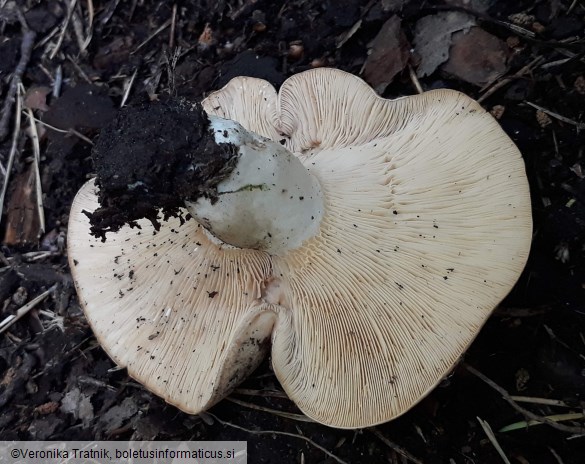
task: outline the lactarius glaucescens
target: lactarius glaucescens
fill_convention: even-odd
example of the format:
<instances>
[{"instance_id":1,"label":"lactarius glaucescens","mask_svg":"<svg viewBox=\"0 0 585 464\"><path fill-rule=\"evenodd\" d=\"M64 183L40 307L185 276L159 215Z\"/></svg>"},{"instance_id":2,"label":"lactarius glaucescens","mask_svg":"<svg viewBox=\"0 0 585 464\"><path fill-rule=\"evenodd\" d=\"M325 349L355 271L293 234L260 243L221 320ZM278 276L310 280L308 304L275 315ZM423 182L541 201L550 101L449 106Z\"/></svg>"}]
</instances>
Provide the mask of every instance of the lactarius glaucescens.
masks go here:
<instances>
[{"instance_id":1,"label":"lactarius glaucescens","mask_svg":"<svg viewBox=\"0 0 585 464\"><path fill-rule=\"evenodd\" d=\"M80 299L96 337L115 362L150 390L188 413L201 412L223 398L258 365L270 349L273 370L288 395L310 418L333 427L354 428L374 425L400 416L427 395L452 368L492 312L518 279L528 256L532 226L528 183L520 153L496 122L477 102L458 92L443 89L394 100L381 99L358 77L333 69L316 69L290 77L277 93L266 81L241 76L207 98L200 106L172 100L152 105L147 112L162 114L169 123L152 124L146 141L132 125L135 110L124 112L100 138L96 157L98 178L82 187L73 204L69 226L69 259ZM128 154L119 159L106 159L118 147Z\"/></svg>"}]
</instances>

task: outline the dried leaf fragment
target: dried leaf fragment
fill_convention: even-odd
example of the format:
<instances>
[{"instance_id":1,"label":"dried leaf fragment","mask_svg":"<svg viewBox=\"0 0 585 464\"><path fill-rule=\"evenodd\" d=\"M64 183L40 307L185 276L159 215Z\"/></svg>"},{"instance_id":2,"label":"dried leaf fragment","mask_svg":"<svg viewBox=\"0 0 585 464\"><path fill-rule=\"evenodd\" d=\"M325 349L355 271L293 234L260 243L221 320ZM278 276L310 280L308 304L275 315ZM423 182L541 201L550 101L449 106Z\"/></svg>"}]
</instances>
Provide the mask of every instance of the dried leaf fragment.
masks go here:
<instances>
[{"instance_id":1,"label":"dried leaf fragment","mask_svg":"<svg viewBox=\"0 0 585 464\"><path fill-rule=\"evenodd\" d=\"M495 80L507 71L508 47L504 42L478 27L473 27L467 33L461 32L453 34L449 60L441 68L446 72L466 82L479 86L483 86Z\"/></svg>"},{"instance_id":2,"label":"dried leaf fragment","mask_svg":"<svg viewBox=\"0 0 585 464\"><path fill-rule=\"evenodd\" d=\"M47 87L41 86L33 87L27 90L24 99L24 106L31 109L37 109L43 111L48 111L49 107L46 103L46 99L49 93L51 93L51 89Z\"/></svg>"},{"instance_id":3,"label":"dried leaf fragment","mask_svg":"<svg viewBox=\"0 0 585 464\"><path fill-rule=\"evenodd\" d=\"M452 34L459 31L466 30L475 25L475 19L469 15L458 12L441 12L434 15L426 16L422 18L416 23L414 41L415 49L420 56L421 60L420 64L417 70L417 77L423 77L432 74L439 66L448 60L449 56L449 51L452 41Z\"/></svg>"},{"instance_id":4,"label":"dried leaf fragment","mask_svg":"<svg viewBox=\"0 0 585 464\"><path fill-rule=\"evenodd\" d=\"M395 15L385 22L380 31L372 42L371 52L365 62L363 72L365 80L380 94L383 93L387 86L391 83L393 78L404 69L408 62L410 45L400 25L401 22L399 17Z\"/></svg>"}]
</instances>

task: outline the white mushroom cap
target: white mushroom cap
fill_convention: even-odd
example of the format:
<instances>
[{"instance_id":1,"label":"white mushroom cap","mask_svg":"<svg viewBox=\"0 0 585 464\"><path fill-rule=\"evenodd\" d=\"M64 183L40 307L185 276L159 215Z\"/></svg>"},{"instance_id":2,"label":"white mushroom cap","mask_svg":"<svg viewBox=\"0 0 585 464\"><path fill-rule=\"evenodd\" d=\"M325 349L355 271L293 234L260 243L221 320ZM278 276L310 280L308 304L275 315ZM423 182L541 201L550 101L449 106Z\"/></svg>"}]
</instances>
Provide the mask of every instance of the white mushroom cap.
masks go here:
<instances>
[{"instance_id":1,"label":"white mushroom cap","mask_svg":"<svg viewBox=\"0 0 585 464\"><path fill-rule=\"evenodd\" d=\"M98 207L93 183L86 184L75 199L69 223L69 259L81 302L99 341L117 363L128 368L129 374L171 403L192 414L212 406L256 366L264 354L265 341L272 340L272 366L286 393L308 416L327 425L343 428L366 427L396 418L421 400L451 369L519 277L528 256L532 230L529 191L521 154L494 119L469 97L447 89L394 100L381 99L360 79L341 71L320 68L293 76L284 83L278 95L266 81L238 77L203 102L207 112L240 122L247 130L283 142L319 181L324 200L324 211L318 232L299 247L278 255L221 244L193 220L182 225L172 218L155 234L149 221L140 221L141 230L125 227L102 242L89 235L89 221L81 211Z\"/></svg>"}]
</instances>

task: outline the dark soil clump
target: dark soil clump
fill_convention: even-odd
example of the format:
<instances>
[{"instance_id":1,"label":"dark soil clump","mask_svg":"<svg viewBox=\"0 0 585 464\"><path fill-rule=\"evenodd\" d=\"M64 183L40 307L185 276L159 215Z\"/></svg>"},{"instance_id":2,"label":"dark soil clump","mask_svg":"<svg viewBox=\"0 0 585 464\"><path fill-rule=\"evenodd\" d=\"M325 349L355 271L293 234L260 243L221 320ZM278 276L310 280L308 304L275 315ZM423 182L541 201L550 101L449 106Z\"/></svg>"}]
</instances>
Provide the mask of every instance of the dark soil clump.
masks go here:
<instances>
[{"instance_id":1,"label":"dark soil clump","mask_svg":"<svg viewBox=\"0 0 585 464\"><path fill-rule=\"evenodd\" d=\"M119 230L125 223L136 227L136 221L142 218L148 218L158 231L159 225L159 211L166 217L180 216L185 199L193 201L202 196L215 199L217 184L229 174L235 165L237 150L231 144L216 144L210 127L208 118L200 105L176 98L165 98L160 101L123 108L113 122L102 130L93 151L93 156L99 190L100 207L94 213L87 213L91 221L93 234L104 239L106 232Z\"/></svg>"}]
</instances>

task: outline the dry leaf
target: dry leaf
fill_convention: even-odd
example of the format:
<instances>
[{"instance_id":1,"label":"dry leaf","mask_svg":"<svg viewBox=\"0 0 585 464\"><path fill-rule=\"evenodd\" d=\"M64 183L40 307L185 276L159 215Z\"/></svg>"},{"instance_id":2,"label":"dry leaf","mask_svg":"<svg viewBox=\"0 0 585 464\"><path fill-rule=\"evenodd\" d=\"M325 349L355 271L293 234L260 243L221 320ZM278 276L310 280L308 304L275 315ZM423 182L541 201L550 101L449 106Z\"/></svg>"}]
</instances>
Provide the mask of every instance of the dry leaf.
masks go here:
<instances>
[{"instance_id":1,"label":"dry leaf","mask_svg":"<svg viewBox=\"0 0 585 464\"><path fill-rule=\"evenodd\" d=\"M82 393L79 388L75 388L67 392L61 402L61 411L65 413L69 413L73 415L75 419L79 419L82 421L84 429L89 426L94 417L94 413L93 406L90 400L90 397Z\"/></svg>"},{"instance_id":2,"label":"dry leaf","mask_svg":"<svg viewBox=\"0 0 585 464\"><path fill-rule=\"evenodd\" d=\"M506 44L501 40L478 27L473 27L467 33L461 32L453 34L449 60L441 68L446 72L464 81L481 87L495 80L507 71L507 61L509 54L509 50Z\"/></svg>"},{"instance_id":3,"label":"dry leaf","mask_svg":"<svg viewBox=\"0 0 585 464\"><path fill-rule=\"evenodd\" d=\"M394 15L384 24L372 43L371 52L365 62L363 72L364 79L379 93L383 93L394 77L404 69L408 62L410 45L405 35L400 26L401 21L399 17Z\"/></svg>"},{"instance_id":4,"label":"dry leaf","mask_svg":"<svg viewBox=\"0 0 585 464\"><path fill-rule=\"evenodd\" d=\"M471 10L475 12L487 13L490 7L494 5L497 2L494 0L446 0L445 3L452 6L465 8Z\"/></svg>"},{"instance_id":5,"label":"dry leaf","mask_svg":"<svg viewBox=\"0 0 585 464\"><path fill-rule=\"evenodd\" d=\"M402 9L408 1L409 0L381 0L381 5L382 11L387 12L397 12L402 10Z\"/></svg>"},{"instance_id":6,"label":"dry leaf","mask_svg":"<svg viewBox=\"0 0 585 464\"><path fill-rule=\"evenodd\" d=\"M121 404L113 406L100 416L99 422L103 425L106 430L111 431L119 428L129 419L138 413L138 407L135 401L130 397L128 397L123 400Z\"/></svg>"},{"instance_id":7,"label":"dry leaf","mask_svg":"<svg viewBox=\"0 0 585 464\"><path fill-rule=\"evenodd\" d=\"M6 229L4 237L4 244L9 245L16 245L20 246L37 242L39 237L40 229L40 223L36 203L35 178L35 172L31 163L26 170L16 175L12 182L13 188L8 199L6 209Z\"/></svg>"},{"instance_id":8,"label":"dry leaf","mask_svg":"<svg viewBox=\"0 0 585 464\"><path fill-rule=\"evenodd\" d=\"M475 21L472 16L459 12L441 12L434 15L423 17L416 23L414 40L415 50L419 55L421 60L417 72L417 77L422 77L432 74L439 66L447 61L449 57L449 51L452 41L452 34L459 31L466 30L475 25Z\"/></svg>"},{"instance_id":9,"label":"dry leaf","mask_svg":"<svg viewBox=\"0 0 585 464\"><path fill-rule=\"evenodd\" d=\"M51 89L47 87L41 86L36 87L32 87L29 89L27 91L24 98L24 107L32 109L37 109L43 111L48 111L49 107L46 103L47 94L51 93Z\"/></svg>"}]
</instances>

